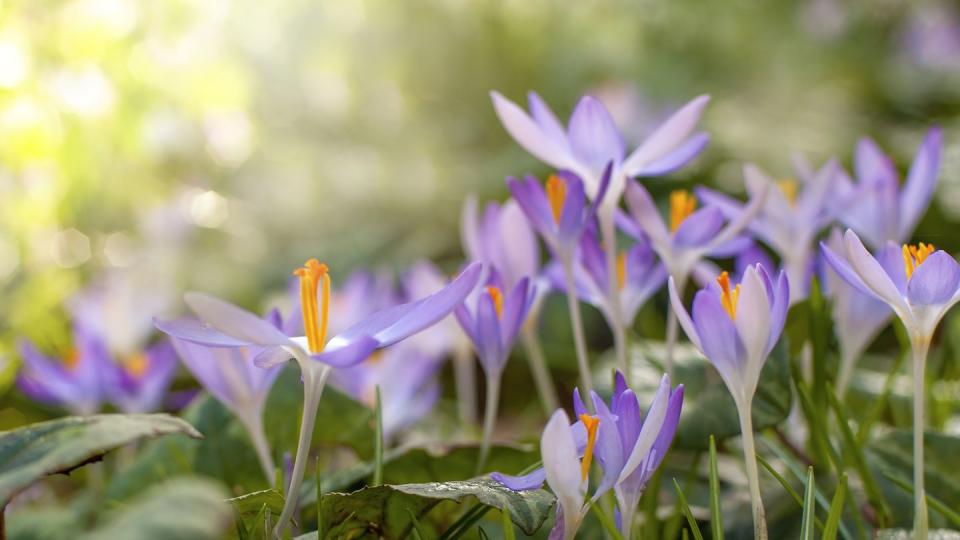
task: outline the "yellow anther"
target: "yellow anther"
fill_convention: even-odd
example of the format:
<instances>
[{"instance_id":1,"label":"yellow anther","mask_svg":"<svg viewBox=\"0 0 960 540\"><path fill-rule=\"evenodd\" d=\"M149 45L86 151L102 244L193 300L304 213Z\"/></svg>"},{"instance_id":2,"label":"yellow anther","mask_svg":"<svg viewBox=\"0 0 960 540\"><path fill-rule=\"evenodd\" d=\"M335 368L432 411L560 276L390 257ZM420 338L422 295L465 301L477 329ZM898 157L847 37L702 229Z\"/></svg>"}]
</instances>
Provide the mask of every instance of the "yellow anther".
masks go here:
<instances>
[{"instance_id":1,"label":"yellow anther","mask_svg":"<svg viewBox=\"0 0 960 540\"><path fill-rule=\"evenodd\" d=\"M795 180L788 178L777 180L777 185L791 206L796 204L797 197L799 190L799 185Z\"/></svg>"},{"instance_id":2,"label":"yellow anther","mask_svg":"<svg viewBox=\"0 0 960 540\"><path fill-rule=\"evenodd\" d=\"M79 364L81 354L78 348L74 346L68 352L63 359L63 363L67 370L71 371L77 368Z\"/></svg>"},{"instance_id":3,"label":"yellow anther","mask_svg":"<svg viewBox=\"0 0 960 540\"><path fill-rule=\"evenodd\" d=\"M493 286L487 286L486 291L490 297L493 302L496 313L498 318L502 318L503 314L503 305L504 301L502 292L499 287Z\"/></svg>"},{"instance_id":4,"label":"yellow anther","mask_svg":"<svg viewBox=\"0 0 960 540\"><path fill-rule=\"evenodd\" d=\"M670 204L670 224L671 232L676 232L682 223L695 211L697 202L695 197L688 190L676 190L671 192L669 200Z\"/></svg>"},{"instance_id":5,"label":"yellow anther","mask_svg":"<svg viewBox=\"0 0 960 540\"><path fill-rule=\"evenodd\" d=\"M331 288L328 267L314 259L310 259L300 268L294 270L293 274L300 278L301 306L305 333L311 354L322 352L326 342ZM318 306L318 294L319 284L322 279L323 283L322 297Z\"/></svg>"},{"instance_id":6,"label":"yellow anther","mask_svg":"<svg viewBox=\"0 0 960 540\"><path fill-rule=\"evenodd\" d=\"M582 481L586 480L589 474L596 442L599 423L599 418L595 416L591 416L587 414L581 414L579 418L585 427L587 432L587 443L581 463L581 475Z\"/></svg>"},{"instance_id":7,"label":"yellow anther","mask_svg":"<svg viewBox=\"0 0 960 540\"><path fill-rule=\"evenodd\" d=\"M563 207L566 201L567 187L565 183L556 175L551 175L546 182L546 193L552 212L555 223L559 224L561 218Z\"/></svg>"},{"instance_id":8,"label":"yellow anther","mask_svg":"<svg viewBox=\"0 0 960 540\"><path fill-rule=\"evenodd\" d=\"M926 244L921 242L917 245L903 244L902 251L904 261L906 277L910 279L917 268L935 251L935 247L931 244Z\"/></svg>"},{"instance_id":9,"label":"yellow anther","mask_svg":"<svg viewBox=\"0 0 960 540\"><path fill-rule=\"evenodd\" d=\"M146 374L149 367L149 359L145 353L138 353L127 357L123 363L123 367L128 374L135 378L139 378Z\"/></svg>"},{"instance_id":10,"label":"yellow anther","mask_svg":"<svg viewBox=\"0 0 960 540\"><path fill-rule=\"evenodd\" d=\"M618 288L623 289L626 283L627 273L627 261L626 252L621 251L618 255L616 261L616 275Z\"/></svg>"},{"instance_id":11,"label":"yellow anther","mask_svg":"<svg viewBox=\"0 0 960 540\"><path fill-rule=\"evenodd\" d=\"M732 320L736 320L736 310L740 289L739 283L732 291L730 288L729 274L725 271L720 274L716 281L721 286L721 304Z\"/></svg>"}]
</instances>

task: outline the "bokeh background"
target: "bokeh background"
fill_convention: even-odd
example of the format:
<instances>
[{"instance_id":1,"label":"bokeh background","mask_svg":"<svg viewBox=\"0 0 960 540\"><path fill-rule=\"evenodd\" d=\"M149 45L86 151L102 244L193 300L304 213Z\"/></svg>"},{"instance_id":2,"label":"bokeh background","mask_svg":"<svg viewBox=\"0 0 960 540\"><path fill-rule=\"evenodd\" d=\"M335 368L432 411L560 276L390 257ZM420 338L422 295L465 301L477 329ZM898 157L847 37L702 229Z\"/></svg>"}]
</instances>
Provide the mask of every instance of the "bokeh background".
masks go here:
<instances>
[{"instance_id":1,"label":"bokeh background","mask_svg":"<svg viewBox=\"0 0 960 540\"><path fill-rule=\"evenodd\" d=\"M0 354L9 376L16 364L14 337L25 336L52 350L70 341L64 300L89 283L110 274L126 282L143 320L114 323L148 325L152 314L179 311L182 290L199 288L256 308L281 289L291 270L313 255L329 263L336 278L359 266L398 268L427 256L452 271L460 262L459 217L465 194L475 191L483 200L505 197L505 175L549 172L509 139L492 112L487 92L495 88L516 101L535 88L564 118L583 92L600 96L634 144L670 109L703 92L714 96L704 121L714 140L706 153L672 180L656 180L655 192L671 181L713 183L735 193L741 189L741 163L753 160L776 175L788 175L791 152L799 151L818 162L837 155L847 167L858 136L876 137L905 170L924 131L935 121L945 128L946 150L936 199L917 236L956 252L960 244L954 228L960 221L960 13L955 3L934 1L781 0L564 2L545 0L349 0L202 1L51 0L0 2Z\"/></svg>"}]
</instances>

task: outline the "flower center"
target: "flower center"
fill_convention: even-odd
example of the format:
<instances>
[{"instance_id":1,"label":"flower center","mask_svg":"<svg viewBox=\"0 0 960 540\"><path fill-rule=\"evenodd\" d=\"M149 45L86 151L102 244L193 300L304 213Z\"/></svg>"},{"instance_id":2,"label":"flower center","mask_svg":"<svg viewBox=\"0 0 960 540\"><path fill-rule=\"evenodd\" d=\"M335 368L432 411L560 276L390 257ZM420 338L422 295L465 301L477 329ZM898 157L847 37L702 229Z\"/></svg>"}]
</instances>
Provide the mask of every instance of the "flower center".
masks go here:
<instances>
[{"instance_id":1,"label":"flower center","mask_svg":"<svg viewBox=\"0 0 960 540\"><path fill-rule=\"evenodd\" d=\"M556 175L551 175L546 182L546 192L547 196L555 223L559 224L561 217L564 204L566 199L567 187L565 183Z\"/></svg>"},{"instance_id":2,"label":"flower center","mask_svg":"<svg viewBox=\"0 0 960 540\"><path fill-rule=\"evenodd\" d=\"M301 305L305 335L307 339L310 352L315 354L321 352L325 346L331 293L331 285L327 265L319 263L316 259L310 259L300 268L294 270L293 275L300 277ZM318 290L321 279L323 283L322 297L318 306Z\"/></svg>"},{"instance_id":3,"label":"flower center","mask_svg":"<svg viewBox=\"0 0 960 540\"><path fill-rule=\"evenodd\" d=\"M592 461L595 446L597 439L597 434L599 423L599 418L595 416L591 416L587 414L581 414L579 418L585 427L587 432L587 443L581 463L581 478L583 482L587 479Z\"/></svg>"},{"instance_id":4,"label":"flower center","mask_svg":"<svg viewBox=\"0 0 960 540\"><path fill-rule=\"evenodd\" d=\"M695 196L686 190L675 190L671 192L669 199L670 207L670 224L671 232L676 232L682 223L695 211L697 203Z\"/></svg>"},{"instance_id":5,"label":"flower center","mask_svg":"<svg viewBox=\"0 0 960 540\"><path fill-rule=\"evenodd\" d=\"M143 352L131 355L124 360L123 367L128 374L133 377L138 379L145 375L149 367L149 359Z\"/></svg>"},{"instance_id":6,"label":"flower center","mask_svg":"<svg viewBox=\"0 0 960 540\"><path fill-rule=\"evenodd\" d=\"M732 320L736 320L736 309L739 296L740 288L739 284L731 290L730 285L729 277L728 273L724 270L716 280L721 288L721 304Z\"/></svg>"},{"instance_id":7,"label":"flower center","mask_svg":"<svg viewBox=\"0 0 960 540\"><path fill-rule=\"evenodd\" d=\"M795 180L788 178L777 180L777 185L791 206L795 206L799 189L799 185Z\"/></svg>"},{"instance_id":8,"label":"flower center","mask_svg":"<svg viewBox=\"0 0 960 540\"><path fill-rule=\"evenodd\" d=\"M626 252L622 251L618 255L616 261L616 275L618 288L623 289L626 283L627 273L627 261Z\"/></svg>"},{"instance_id":9,"label":"flower center","mask_svg":"<svg viewBox=\"0 0 960 540\"><path fill-rule=\"evenodd\" d=\"M935 247L931 244L926 244L921 242L917 245L912 245L906 244L902 246L902 252L904 261L906 277L910 279L915 270L935 251Z\"/></svg>"},{"instance_id":10,"label":"flower center","mask_svg":"<svg viewBox=\"0 0 960 540\"><path fill-rule=\"evenodd\" d=\"M503 312L503 305L504 301L502 292L499 287L495 286L487 286L486 289L487 294L488 294L493 302L496 312L498 319L502 318Z\"/></svg>"},{"instance_id":11,"label":"flower center","mask_svg":"<svg viewBox=\"0 0 960 540\"><path fill-rule=\"evenodd\" d=\"M80 361L81 353L77 347L73 346L67 353L63 358L63 363L65 367L68 371L74 371L78 366Z\"/></svg>"}]
</instances>

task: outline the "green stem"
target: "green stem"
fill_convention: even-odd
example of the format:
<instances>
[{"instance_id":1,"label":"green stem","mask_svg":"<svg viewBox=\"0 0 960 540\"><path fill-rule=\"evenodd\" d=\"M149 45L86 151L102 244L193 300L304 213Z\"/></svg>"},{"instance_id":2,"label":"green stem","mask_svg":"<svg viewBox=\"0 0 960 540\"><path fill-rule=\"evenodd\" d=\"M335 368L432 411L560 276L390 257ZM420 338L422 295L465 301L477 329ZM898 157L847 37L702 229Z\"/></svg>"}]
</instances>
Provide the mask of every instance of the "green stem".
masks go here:
<instances>
[{"instance_id":1,"label":"green stem","mask_svg":"<svg viewBox=\"0 0 960 540\"><path fill-rule=\"evenodd\" d=\"M590 397L593 392L593 385L582 319L578 300L575 293L575 282L571 260L570 256L563 256L561 260L565 281L568 309L571 322L578 364L582 384L585 392L584 399L588 409L593 410L593 403Z\"/></svg>"},{"instance_id":2,"label":"green stem","mask_svg":"<svg viewBox=\"0 0 960 540\"><path fill-rule=\"evenodd\" d=\"M498 407L501 373L487 374L486 399L483 429L480 452L476 468L475 474L480 475L483 471L485 467L489 452L493 433L495 427Z\"/></svg>"},{"instance_id":3,"label":"green stem","mask_svg":"<svg viewBox=\"0 0 960 540\"><path fill-rule=\"evenodd\" d=\"M928 515L924 483L924 437L925 415L924 409L925 391L925 366L930 343L928 338L919 338L912 340L914 381L914 401L913 420L914 426L913 441L914 463L914 495L915 503L914 532L913 539L918 540L926 540L928 535Z\"/></svg>"},{"instance_id":4,"label":"green stem","mask_svg":"<svg viewBox=\"0 0 960 540\"><path fill-rule=\"evenodd\" d=\"M629 382L632 379L627 361L627 341L625 325L623 318L617 272L617 244L613 209L601 208L599 218L607 269L609 314L618 367Z\"/></svg>"},{"instance_id":5,"label":"green stem","mask_svg":"<svg viewBox=\"0 0 960 540\"><path fill-rule=\"evenodd\" d=\"M375 461L375 465L372 483L373 487L382 484L383 468L384 439L383 430L381 394L379 384L375 388L375 448L374 453Z\"/></svg>"},{"instance_id":6,"label":"green stem","mask_svg":"<svg viewBox=\"0 0 960 540\"><path fill-rule=\"evenodd\" d=\"M738 407L740 419L745 464L751 498L755 538L759 540L768 540L764 509L759 486L759 478L752 422L752 406L749 402L744 406Z\"/></svg>"},{"instance_id":7,"label":"green stem","mask_svg":"<svg viewBox=\"0 0 960 540\"><path fill-rule=\"evenodd\" d=\"M289 487L282 512L273 530L275 538L282 538L287 526L298 506L298 494L305 473L306 463L309 457L309 451L316 418L317 408L327 379L332 371L330 367L308 359L300 364L304 387L304 400L298 444L297 451Z\"/></svg>"},{"instance_id":8,"label":"green stem","mask_svg":"<svg viewBox=\"0 0 960 540\"><path fill-rule=\"evenodd\" d=\"M665 341L664 367L668 376L673 380L675 371L674 352L678 336L678 320L677 315L672 306L672 302L668 302L667 307L667 321ZM684 273L682 275L678 273L675 277L674 281L678 295L682 300L688 276Z\"/></svg>"},{"instance_id":9,"label":"green stem","mask_svg":"<svg viewBox=\"0 0 960 540\"><path fill-rule=\"evenodd\" d=\"M269 444L266 437L263 424L262 414L254 414L247 418L241 418L241 422L246 428L256 454L268 484L273 482L276 469L270 450Z\"/></svg>"},{"instance_id":10,"label":"green stem","mask_svg":"<svg viewBox=\"0 0 960 540\"><path fill-rule=\"evenodd\" d=\"M472 351L469 347L458 347L454 353L453 362L454 375L458 407L458 415L462 426L474 426L476 422L477 401L476 382L476 369Z\"/></svg>"},{"instance_id":11,"label":"green stem","mask_svg":"<svg viewBox=\"0 0 960 540\"><path fill-rule=\"evenodd\" d=\"M546 365L545 359L533 320L531 319L521 327L521 339L541 403L547 416L558 408L558 399L552 379Z\"/></svg>"}]
</instances>

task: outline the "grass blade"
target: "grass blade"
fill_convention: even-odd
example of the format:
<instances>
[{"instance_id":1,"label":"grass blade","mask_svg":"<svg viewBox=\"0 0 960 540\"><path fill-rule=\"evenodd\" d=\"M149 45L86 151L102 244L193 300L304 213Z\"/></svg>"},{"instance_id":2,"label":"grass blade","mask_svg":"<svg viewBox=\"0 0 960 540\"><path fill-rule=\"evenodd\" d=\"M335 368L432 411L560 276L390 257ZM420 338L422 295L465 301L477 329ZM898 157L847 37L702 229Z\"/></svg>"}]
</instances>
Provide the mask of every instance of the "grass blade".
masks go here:
<instances>
[{"instance_id":1,"label":"grass blade","mask_svg":"<svg viewBox=\"0 0 960 540\"><path fill-rule=\"evenodd\" d=\"M504 510L501 510L501 515L503 527L503 532L504 540L515 540L515 535L514 526L508 512Z\"/></svg>"},{"instance_id":2,"label":"grass blade","mask_svg":"<svg viewBox=\"0 0 960 540\"><path fill-rule=\"evenodd\" d=\"M720 490L717 459L717 454L715 438L712 434L709 439L709 451L710 469L709 473L710 493L711 523L711 532L713 540L723 540L723 528L720 507Z\"/></svg>"},{"instance_id":3,"label":"grass blade","mask_svg":"<svg viewBox=\"0 0 960 540\"><path fill-rule=\"evenodd\" d=\"M758 454L757 458L759 463L779 482L784 489L793 499L802 510L804 507L804 503L803 499L800 495L789 483L785 478L781 475L764 459ZM814 523L817 529L822 530L823 528L823 522L814 514Z\"/></svg>"},{"instance_id":4,"label":"grass blade","mask_svg":"<svg viewBox=\"0 0 960 540\"><path fill-rule=\"evenodd\" d=\"M422 540L422 536L419 530L419 522L413 512L408 508L407 511L410 517L411 521L411 529L410 534L413 536L414 540ZM506 540L512 540L511 538Z\"/></svg>"},{"instance_id":5,"label":"grass blade","mask_svg":"<svg viewBox=\"0 0 960 540\"><path fill-rule=\"evenodd\" d=\"M807 476L805 492L805 497L803 505L803 512L801 530L801 540L814 540L814 527L813 522L815 514L815 508L814 493L815 489L814 470L811 465L807 470Z\"/></svg>"},{"instance_id":6,"label":"grass blade","mask_svg":"<svg viewBox=\"0 0 960 540\"><path fill-rule=\"evenodd\" d=\"M679 483L675 478L673 480L680 504L681 509L685 516L692 534L696 540L703 540L702 534L694 517L691 512Z\"/></svg>"},{"instance_id":7,"label":"grass blade","mask_svg":"<svg viewBox=\"0 0 960 540\"><path fill-rule=\"evenodd\" d=\"M838 532L838 527L842 516L844 505L844 501L847 489L847 475L845 472L841 477L840 482L834 495L827 518L822 537L822 540L835 540Z\"/></svg>"},{"instance_id":8,"label":"grass blade","mask_svg":"<svg viewBox=\"0 0 960 540\"><path fill-rule=\"evenodd\" d=\"M591 509L611 538L615 540L624 540L614 522L600 507L596 502L591 500L589 501Z\"/></svg>"},{"instance_id":9,"label":"grass blade","mask_svg":"<svg viewBox=\"0 0 960 540\"><path fill-rule=\"evenodd\" d=\"M944 503L937 498L928 493L926 497L929 508L933 509L943 516L955 526L960 528L960 513L950 508ZM911 495L913 495L913 487L912 483L901 478L885 470L882 474L891 482L895 485Z\"/></svg>"}]
</instances>

